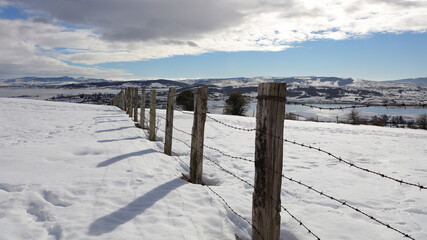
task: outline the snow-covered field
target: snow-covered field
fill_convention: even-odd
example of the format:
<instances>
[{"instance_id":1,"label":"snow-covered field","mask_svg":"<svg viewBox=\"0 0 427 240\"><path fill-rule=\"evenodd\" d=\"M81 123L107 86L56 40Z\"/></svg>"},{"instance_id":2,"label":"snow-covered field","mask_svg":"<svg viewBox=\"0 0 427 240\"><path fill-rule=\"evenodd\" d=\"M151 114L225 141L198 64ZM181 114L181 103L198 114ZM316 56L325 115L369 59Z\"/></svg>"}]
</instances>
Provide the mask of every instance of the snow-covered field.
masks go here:
<instances>
[{"instance_id":1,"label":"snow-covered field","mask_svg":"<svg viewBox=\"0 0 427 240\"><path fill-rule=\"evenodd\" d=\"M180 179L182 174L188 175L188 169L181 161L189 163L189 148L182 142L174 141L172 158L163 154L163 142L149 142L146 132L134 127L133 121L122 111L114 107L15 99L0 98L0 239L237 239L251 239L251 226L232 212L224 203L205 186L191 184ZM427 239L427 191L394 182L347 166L322 153L284 143L284 174L316 188L364 211L419 240ZM427 185L427 130L385 128L370 126L356 126L328 123L285 121L285 138L322 148L364 167L407 181ZM322 239L405 239L401 235L342 205L284 179L282 186L282 204ZM232 208L244 217L251 221L252 188L246 184L221 170L213 163L204 161L204 178L211 188L222 196ZM227 154L252 159L254 154L254 132L244 132L228 128L209 119L206 123L205 144L219 149ZM254 163L229 158L209 149L205 149L205 155L243 179L253 183ZM315 239L286 213L281 212L281 238L288 240ZM254 128L255 118L211 115L215 118L240 127ZM175 127L191 133L192 115L175 112ZM190 136L174 130L174 136L190 144ZM158 139L163 140L163 132L158 130ZM164 121L160 118L159 127L164 129ZM166 113L158 109L160 117Z\"/></svg>"}]
</instances>

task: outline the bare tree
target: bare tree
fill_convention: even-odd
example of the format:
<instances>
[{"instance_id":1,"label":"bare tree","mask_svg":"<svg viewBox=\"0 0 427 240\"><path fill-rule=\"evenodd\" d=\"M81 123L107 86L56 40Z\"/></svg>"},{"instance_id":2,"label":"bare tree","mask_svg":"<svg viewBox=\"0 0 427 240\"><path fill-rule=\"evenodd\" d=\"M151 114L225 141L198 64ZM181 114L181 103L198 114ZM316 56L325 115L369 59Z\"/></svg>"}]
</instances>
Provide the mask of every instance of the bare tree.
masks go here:
<instances>
[{"instance_id":1,"label":"bare tree","mask_svg":"<svg viewBox=\"0 0 427 240\"><path fill-rule=\"evenodd\" d=\"M349 122L349 123L354 124L361 124L364 120L361 116L361 114L359 110L353 109L352 109L348 115L347 117Z\"/></svg>"}]
</instances>

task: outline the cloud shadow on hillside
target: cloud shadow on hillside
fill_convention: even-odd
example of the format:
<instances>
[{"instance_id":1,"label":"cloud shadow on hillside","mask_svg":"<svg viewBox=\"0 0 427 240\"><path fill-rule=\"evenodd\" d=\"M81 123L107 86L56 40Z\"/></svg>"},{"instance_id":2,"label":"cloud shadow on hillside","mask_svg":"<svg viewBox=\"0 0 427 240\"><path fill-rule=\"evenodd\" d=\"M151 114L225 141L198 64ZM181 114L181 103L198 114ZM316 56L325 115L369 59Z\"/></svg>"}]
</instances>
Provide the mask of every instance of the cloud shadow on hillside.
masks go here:
<instances>
[{"instance_id":1,"label":"cloud shadow on hillside","mask_svg":"<svg viewBox=\"0 0 427 240\"><path fill-rule=\"evenodd\" d=\"M108 215L102 217L98 219L91 224L89 228L88 234L92 236L100 236L107 233L111 232L119 226L128 222L151 207L158 201L165 197L169 193L183 185L188 183L180 179L175 179L158 186L130 203L126 206Z\"/></svg>"},{"instance_id":2,"label":"cloud shadow on hillside","mask_svg":"<svg viewBox=\"0 0 427 240\"><path fill-rule=\"evenodd\" d=\"M101 167L105 167L117 162L125 159L130 157L139 156L152 153L159 152L153 149L145 149L145 150L134 152L129 153L121 155L114 157L102 162L97 165L97 168Z\"/></svg>"}]
</instances>

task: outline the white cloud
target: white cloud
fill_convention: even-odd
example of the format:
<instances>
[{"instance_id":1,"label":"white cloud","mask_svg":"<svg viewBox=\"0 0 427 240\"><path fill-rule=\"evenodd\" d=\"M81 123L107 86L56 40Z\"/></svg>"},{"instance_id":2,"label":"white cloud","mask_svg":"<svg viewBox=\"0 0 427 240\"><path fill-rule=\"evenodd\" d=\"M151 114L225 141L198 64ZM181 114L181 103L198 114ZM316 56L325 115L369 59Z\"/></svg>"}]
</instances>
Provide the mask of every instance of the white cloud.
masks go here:
<instances>
[{"instance_id":1,"label":"white cloud","mask_svg":"<svg viewBox=\"0 0 427 240\"><path fill-rule=\"evenodd\" d=\"M92 67L78 67L67 64L65 62L87 65L110 62L136 61L163 58L179 55L197 55L202 53L218 51L281 51L297 43L309 40L326 39L341 40L376 33L397 33L409 31L423 32L427 30L427 1L368 0L358 1L319 0L285 1L263 0L181 0L125 0L121 1L109 0L99 1L95 0L81 1L51 0L38 1L22 0L8 1L26 10L31 17L27 20L0 20L0 35L2 36L0 50L0 68L5 69L11 66L31 72L24 63L47 72L49 65L56 66L65 71L104 75L106 70L102 70ZM66 28L63 23L85 27L83 28ZM115 70L114 74L123 74Z\"/></svg>"},{"instance_id":2,"label":"white cloud","mask_svg":"<svg viewBox=\"0 0 427 240\"><path fill-rule=\"evenodd\" d=\"M128 74L120 70L108 69L103 69L92 67L73 66L60 60L57 53L48 50L58 47L73 47L77 46L75 41L83 40L87 39L87 35L80 32L60 34L61 28L53 25L49 25L19 20L12 21L0 19L0 53L0 78L31 76L35 75L40 76L55 76L62 75L96 77L103 77L111 79L130 77ZM90 46L90 43L86 43L86 46Z\"/></svg>"}]
</instances>

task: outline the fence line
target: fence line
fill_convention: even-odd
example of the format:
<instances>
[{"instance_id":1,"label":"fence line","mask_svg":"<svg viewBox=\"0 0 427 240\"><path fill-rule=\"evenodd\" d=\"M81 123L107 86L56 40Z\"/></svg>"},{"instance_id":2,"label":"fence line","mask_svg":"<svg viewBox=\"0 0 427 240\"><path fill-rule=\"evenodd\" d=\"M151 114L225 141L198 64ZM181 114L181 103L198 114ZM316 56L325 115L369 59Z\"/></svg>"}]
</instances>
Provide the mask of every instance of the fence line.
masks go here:
<instances>
[{"instance_id":1,"label":"fence line","mask_svg":"<svg viewBox=\"0 0 427 240\"><path fill-rule=\"evenodd\" d=\"M375 217L361 210L360 209L349 204L345 201L340 200L315 188L304 183L300 181L294 180L293 178L285 176L283 173L278 172L273 169L266 167L267 169L272 170L274 174L278 174L291 182L296 183L306 188L332 200L355 211L388 228L410 239L416 240L408 234L401 231L393 227L388 224L383 222ZM248 185L254 188L254 185L243 179L239 177L235 174L219 165L219 164L210 158L204 155L203 157L207 160L213 163L223 171L229 174ZM285 207L280 204L282 209L284 209L290 216L296 220L302 225L303 223L299 220L294 217ZM310 232L308 233L313 233L306 226L304 227ZM314 236L318 239L321 239L316 235ZM182 132L189 134L184 131L180 130ZM226 156L229 154L224 154L222 155ZM233 156L230 158L238 158ZM275 199L271 198L272 200L276 201Z\"/></svg>"},{"instance_id":2,"label":"fence line","mask_svg":"<svg viewBox=\"0 0 427 240\"><path fill-rule=\"evenodd\" d=\"M235 174L232 172L224 168L212 159L208 157L205 155L203 155L203 158L211 162L223 171L227 173L242 182L253 188L255 188L255 186L244 179L239 177ZM299 225L303 227L311 234L319 240L321 239L315 234L300 220L290 213L290 211L282 205L280 204L281 208L292 218L299 223ZM183 140L175 137L172 137L173 139L183 143L188 147L191 149L191 146ZM184 164L189 168L191 168L191 167L180 159L177 160L181 161ZM190 134L184 131L180 130L178 130L186 134ZM236 214L234 210L233 210L229 207L234 213L240 217L238 214ZM272 200L277 202L278 201L270 197ZM160 131L164 132L162 129L158 128ZM253 227L255 226L251 224L249 224ZM161 118L163 117L159 116L157 116ZM257 230L259 234L259 232L257 229L256 232ZM174 129L176 129L175 126Z\"/></svg>"},{"instance_id":3,"label":"fence line","mask_svg":"<svg viewBox=\"0 0 427 240\"><path fill-rule=\"evenodd\" d=\"M262 236L256 227L248 220L244 217L238 213L227 203L225 199L216 192L206 184L202 183L202 185L206 187L222 200L229 209L237 216L246 222L254 228L261 238L263 238ZM227 172L227 173L231 174L236 178L252 187L254 186L250 184L250 183L243 179L235 175L231 172L223 168L216 163L211 159L207 158L204 154L203 158L207 159L207 160L212 162L222 169L222 170ZM191 146L183 140L177 138L172 136L172 139L176 140L183 143L188 147L191 149ZM178 160L189 168L190 172L191 170L191 166L190 166L179 158L179 156L178 155ZM160 128L156 128L159 130L165 133L167 133Z\"/></svg>"},{"instance_id":4,"label":"fence line","mask_svg":"<svg viewBox=\"0 0 427 240\"><path fill-rule=\"evenodd\" d=\"M284 142L321 152L338 160L338 161L360 170L403 184L416 187L424 191L426 187L420 184L416 184L388 176L380 172L373 171L367 168L360 167L349 161L343 159L332 153L317 147L313 147L309 145L289 140L283 137L279 137L264 131L234 126L214 118L208 115L205 116L213 121L233 129L249 132L254 131L274 137L284 141ZM379 220L373 216L368 214L360 209L349 204L345 201L338 199L302 182L286 176L282 173L277 172L273 168L265 167L270 170L291 182L298 184L327 198L349 208L390 229L402 235L403 236L415 240L410 235L399 230ZM343 110L349 108L362 108L378 106L387 107L397 106L404 107L426 107L427 104L371 104L351 106L332 108L321 107L313 105L288 102L288 104L296 104L323 110ZM201 184L205 186L223 201L228 208L237 216L252 226L261 238L263 237L256 227L248 220L239 214L226 202L224 198L214 191L204 183ZM224 168L212 159L202 154L203 158L211 162L223 171L253 188L255 188L254 185L230 171ZM315 234L300 220L293 215L277 200L269 196L274 201L279 204L282 209L308 231L311 235L320 240L320 238ZM251 162L256 162L246 158L231 155L217 148L208 146L202 142L202 145L207 148L215 151L226 157ZM194 135L179 129L173 126L173 129L192 137L195 141L199 141L199 139L194 139ZM175 137L171 138L181 142L191 149L193 148L190 145L184 141ZM187 166L191 172L191 167L183 161L178 156L178 160ZM267 100L279 101L283 101L283 99L270 98ZM196 115L196 114L184 112L185 111L177 110L185 114ZM156 129L166 133L167 132L157 127L155 127ZM157 117L167 120L160 116Z\"/></svg>"}]
</instances>

